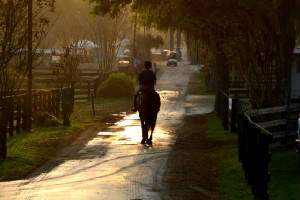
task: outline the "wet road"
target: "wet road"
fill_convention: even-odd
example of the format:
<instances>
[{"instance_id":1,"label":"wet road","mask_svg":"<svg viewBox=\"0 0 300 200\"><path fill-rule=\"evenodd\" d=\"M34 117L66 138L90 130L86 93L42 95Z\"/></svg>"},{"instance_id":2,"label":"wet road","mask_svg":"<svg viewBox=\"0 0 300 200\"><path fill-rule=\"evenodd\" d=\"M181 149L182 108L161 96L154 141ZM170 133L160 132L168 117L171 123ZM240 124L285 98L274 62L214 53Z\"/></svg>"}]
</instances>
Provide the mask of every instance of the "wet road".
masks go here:
<instances>
[{"instance_id":1,"label":"wet road","mask_svg":"<svg viewBox=\"0 0 300 200\"><path fill-rule=\"evenodd\" d=\"M213 98L209 96L186 95L187 87L191 73L195 73L199 71L197 67L183 64L176 67L165 67L161 70L161 74L156 87L160 94L162 102L161 111L159 112L157 125L153 135L153 146L147 146L139 144L141 137L140 123L137 114L133 114L127 115L123 113L124 118L104 131L99 133L74 155L67 155L62 152L53 163L56 165L50 169L45 165L44 171L37 176L25 180L6 182L0 182L0 200L7 200L5 199L13 200L17 199L24 200L51 200L72 199L88 200L101 199L105 200L148 199L154 200L161 199L161 192L164 188L161 182L172 143L176 140L174 133L176 129L180 126L184 115L204 113L211 112L213 107Z\"/></svg>"}]
</instances>

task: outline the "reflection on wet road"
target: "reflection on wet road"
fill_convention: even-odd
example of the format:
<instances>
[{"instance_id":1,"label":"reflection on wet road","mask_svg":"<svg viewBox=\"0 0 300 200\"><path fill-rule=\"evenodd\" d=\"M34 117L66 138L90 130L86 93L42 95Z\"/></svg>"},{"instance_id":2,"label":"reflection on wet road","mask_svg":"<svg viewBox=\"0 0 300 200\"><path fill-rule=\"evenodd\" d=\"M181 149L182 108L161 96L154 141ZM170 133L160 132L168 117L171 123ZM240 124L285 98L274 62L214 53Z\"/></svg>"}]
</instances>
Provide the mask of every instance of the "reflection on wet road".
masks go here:
<instances>
[{"instance_id":1,"label":"reflection on wet road","mask_svg":"<svg viewBox=\"0 0 300 200\"><path fill-rule=\"evenodd\" d=\"M175 140L174 132L181 122L185 114L202 113L211 111L213 106L213 101L211 97L185 96L190 74L199 71L196 66L183 65L173 68L166 68L162 70L162 74L157 84L157 89L160 94L162 102L161 111L159 112L157 125L153 135L153 146L147 146L139 144L141 139L141 133L140 122L137 114L126 115L126 113L120 113L124 116L122 120L114 124L107 129L100 132L82 148L78 151L76 155L68 156L61 155L57 157L59 164L51 170L47 170L35 177L20 181L0 182L0 199L45 200L56 199L54 200L67 199L93 200L96 199L115 200L136 199L150 200L160 199L160 193L163 189L161 182L171 145ZM202 106L206 108L198 109Z\"/></svg>"}]
</instances>

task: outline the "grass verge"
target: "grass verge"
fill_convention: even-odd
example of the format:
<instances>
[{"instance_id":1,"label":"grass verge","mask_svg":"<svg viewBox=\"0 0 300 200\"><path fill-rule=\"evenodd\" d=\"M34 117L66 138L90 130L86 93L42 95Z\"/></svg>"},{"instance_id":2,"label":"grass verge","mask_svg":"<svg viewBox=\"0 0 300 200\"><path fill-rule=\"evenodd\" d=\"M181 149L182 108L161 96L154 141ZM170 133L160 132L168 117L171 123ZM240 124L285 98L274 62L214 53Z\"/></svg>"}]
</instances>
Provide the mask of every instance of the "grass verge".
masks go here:
<instances>
[{"instance_id":1,"label":"grass verge","mask_svg":"<svg viewBox=\"0 0 300 200\"><path fill-rule=\"evenodd\" d=\"M193 84L190 84L189 93L189 94L202 95L215 95L215 91L209 91L207 87L203 76L200 72L199 74L195 74L191 79L190 81L195 84L195 87L192 87Z\"/></svg>"},{"instance_id":2,"label":"grass verge","mask_svg":"<svg viewBox=\"0 0 300 200\"><path fill-rule=\"evenodd\" d=\"M220 141L224 144L214 153L214 157L217 161L217 168L219 175L220 192L224 199L229 200L252 200L253 198L250 187L248 185L245 179L241 164L238 162L237 141L237 135L224 130L220 121L215 114L208 114L207 117L209 128L207 132L208 136L209 137Z\"/></svg>"},{"instance_id":3,"label":"grass verge","mask_svg":"<svg viewBox=\"0 0 300 200\"><path fill-rule=\"evenodd\" d=\"M7 145L7 159L3 161L0 161L0 181L14 180L24 178L49 160L53 159L59 151L73 142L83 131L87 127L96 125L98 123L107 122L111 122L116 119L111 114L129 110L131 102L130 99L113 99L101 98L96 100L95 101L95 107L96 115L92 116L92 107L90 102L75 103L74 108L74 112L71 118L72 123L70 127L59 126L57 127L48 127L38 128L34 127L31 132L17 134L12 138L8 138Z\"/></svg>"},{"instance_id":4,"label":"grass verge","mask_svg":"<svg viewBox=\"0 0 300 200\"><path fill-rule=\"evenodd\" d=\"M207 116L209 127L207 133L209 137L225 142L223 147L215 152L215 157L218 161L217 169L219 173L220 181L220 189L221 193L226 200L254 199L250 188L245 180L243 171L241 165L238 161L237 134L233 134L227 131L224 131L220 121L215 114L208 114ZM300 186L299 179L299 155L293 150L282 152L272 152L272 160L269 166L269 170L271 173L271 180L268 186L270 196L270 200L298 200L300 195L299 186Z\"/></svg>"},{"instance_id":5,"label":"grass verge","mask_svg":"<svg viewBox=\"0 0 300 200\"><path fill-rule=\"evenodd\" d=\"M0 162L0 181L9 180L13 180L23 178L27 175L32 172L37 168L50 159L54 158L58 151L63 147L70 143L79 133L79 131L82 127L82 125L78 123L73 125L69 127L59 126L61 127L37 128L33 128L31 132L27 133L23 132L14 136L13 138L9 138L7 144L7 159Z\"/></svg>"},{"instance_id":6,"label":"grass verge","mask_svg":"<svg viewBox=\"0 0 300 200\"><path fill-rule=\"evenodd\" d=\"M300 187L299 178L299 154L292 150L282 152L272 152L272 160L269 166L269 168L271 175L271 180L268 186L271 200L299 200L300 196L300 192L299 187Z\"/></svg>"}]
</instances>

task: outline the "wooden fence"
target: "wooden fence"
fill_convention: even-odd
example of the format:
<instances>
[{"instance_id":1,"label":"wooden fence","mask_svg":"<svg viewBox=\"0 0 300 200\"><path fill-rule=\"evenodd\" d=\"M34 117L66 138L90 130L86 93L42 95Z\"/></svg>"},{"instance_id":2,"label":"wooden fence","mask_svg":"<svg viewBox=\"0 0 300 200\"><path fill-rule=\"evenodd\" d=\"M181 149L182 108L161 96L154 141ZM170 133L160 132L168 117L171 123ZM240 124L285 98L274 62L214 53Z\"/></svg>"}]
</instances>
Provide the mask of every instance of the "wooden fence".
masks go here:
<instances>
[{"instance_id":1,"label":"wooden fence","mask_svg":"<svg viewBox=\"0 0 300 200\"><path fill-rule=\"evenodd\" d=\"M224 130L231 130L231 132L235 132L237 127L238 107L240 99L245 98L249 98L249 92L247 89L241 88L230 88L229 90L229 94L226 94L226 93L222 91L220 92L218 102L216 102L216 109L218 117L221 119Z\"/></svg>"},{"instance_id":2,"label":"wooden fence","mask_svg":"<svg viewBox=\"0 0 300 200\"><path fill-rule=\"evenodd\" d=\"M76 83L75 86L75 101L90 100L90 95L94 89L94 81L99 77L99 73L97 68L94 66L84 66L84 68L80 68L78 73L79 79ZM56 67L49 65L51 66L40 66L33 70L33 87L37 89L46 88L60 88L64 87L62 83L57 81L56 71Z\"/></svg>"},{"instance_id":3,"label":"wooden fence","mask_svg":"<svg viewBox=\"0 0 300 200\"><path fill-rule=\"evenodd\" d=\"M21 94L17 95L11 96L4 98L0 107L0 152L0 159L6 159L6 150L7 132L9 137L13 137L15 133L20 133L22 129L25 130L25 124L27 121L28 113L27 102L26 104L28 98L27 94ZM60 112L61 93L60 89L53 89L51 90L45 90L33 91L32 96L32 105L31 109L33 114L39 112L46 112L54 115L59 118Z\"/></svg>"},{"instance_id":4,"label":"wooden fence","mask_svg":"<svg viewBox=\"0 0 300 200\"><path fill-rule=\"evenodd\" d=\"M239 160L242 164L246 179L252 188L253 193L257 199L269 199L269 196L267 192L267 185L270 179L270 175L268 170L268 166L271 159L271 152L269 147L272 141L286 139L289 137L296 137L297 135L296 131L297 123L297 119L293 119L291 114L296 112L298 117L299 111L299 104L295 105L275 107L256 110L250 110L238 116L238 144ZM281 118L285 116L285 120ZM274 118L275 115L278 119Z\"/></svg>"},{"instance_id":5,"label":"wooden fence","mask_svg":"<svg viewBox=\"0 0 300 200\"><path fill-rule=\"evenodd\" d=\"M300 106L297 104L254 110L250 110L242 113L240 108L240 102L242 98L249 98L249 92L245 89L233 89L231 88L228 95L224 92L220 91L218 102L216 102L216 108L217 114L221 120L225 131L229 129L233 132L238 131L238 144L239 160L242 164L246 179L252 188L253 193L257 199L269 199L267 191L267 185L270 179L268 167L271 157L270 145L277 140L281 145L286 144L289 138L292 138L294 144L297 137L297 120L299 116Z\"/></svg>"},{"instance_id":6,"label":"wooden fence","mask_svg":"<svg viewBox=\"0 0 300 200\"><path fill-rule=\"evenodd\" d=\"M100 83L107 79L110 73L99 73L98 69L94 68L96 67L91 67L85 66L85 68L80 69L79 78L79 79L75 84L75 95L74 97L75 101L89 101L91 100L91 96L92 92L95 96L96 90L96 89ZM55 72L52 70L56 69L52 67L45 67L43 68L39 68L34 70L33 73L34 78L33 83L34 88L60 88L63 86L57 82L57 77L55 76Z\"/></svg>"}]
</instances>

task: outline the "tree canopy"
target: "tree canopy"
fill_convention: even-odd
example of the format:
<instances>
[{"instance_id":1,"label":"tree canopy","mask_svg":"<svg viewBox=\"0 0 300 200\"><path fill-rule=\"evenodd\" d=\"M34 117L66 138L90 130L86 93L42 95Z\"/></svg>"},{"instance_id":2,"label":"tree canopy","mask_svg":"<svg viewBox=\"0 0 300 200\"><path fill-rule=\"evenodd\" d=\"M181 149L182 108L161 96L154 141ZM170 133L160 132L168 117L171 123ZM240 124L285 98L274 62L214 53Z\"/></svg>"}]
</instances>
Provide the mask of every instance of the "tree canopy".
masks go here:
<instances>
[{"instance_id":1,"label":"tree canopy","mask_svg":"<svg viewBox=\"0 0 300 200\"><path fill-rule=\"evenodd\" d=\"M125 7L130 6L131 10L137 14L139 19L139 23L149 26L153 26L159 29L167 29L171 27L183 31L189 40L196 41L191 44L198 44L200 40L202 45L206 45L215 55L219 54L223 54L225 58L220 65L230 65L231 68L235 68L246 83L250 91L252 102L254 107L260 107L283 103L288 94L289 81L291 61L296 39L296 31L299 30L299 0L259 0L187 0L151 0L147 1L139 0L89 0L94 6L94 13L104 15L117 16L120 10ZM274 73L278 84L274 86L274 78ZM273 98L278 96L278 90L280 95L281 94L279 98Z\"/></svg>"},{"instance_id":2,"label":"tree canopy","mask_svg":"<svg viewBox=\"0 0 300 200\"><path fill-rule=\"evenodd\" d=\"M28 32L27 23L28 19L27 10L28 1L18 0L3 1L1 0L0 3L0 54L1 52L0 61L0 103L4 97L12 94L14 90L20 88L27 72L27 58L28 52L27 53ZM53 0L41 0L33 3L33 49L36 49L47 32L49 22L46 13L53 9Z\"/></svg>"}]
</instances>

